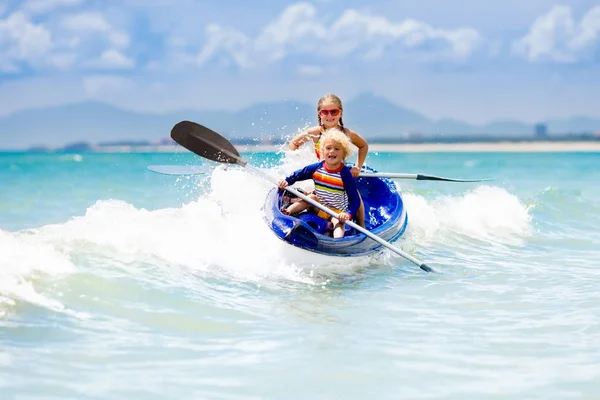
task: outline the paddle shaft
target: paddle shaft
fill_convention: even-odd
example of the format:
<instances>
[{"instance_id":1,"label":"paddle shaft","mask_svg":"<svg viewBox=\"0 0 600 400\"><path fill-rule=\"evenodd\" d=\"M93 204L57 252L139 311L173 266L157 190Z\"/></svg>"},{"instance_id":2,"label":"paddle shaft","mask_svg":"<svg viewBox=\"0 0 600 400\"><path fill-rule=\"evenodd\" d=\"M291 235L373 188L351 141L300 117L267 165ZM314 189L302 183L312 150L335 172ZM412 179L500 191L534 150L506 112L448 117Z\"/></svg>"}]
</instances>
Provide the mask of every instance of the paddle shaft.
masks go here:
<instances>
[{"instance_id":1,"label":"paddle shaft","mask_svg":"<svg viewBox=\"0 0 600 400\"><path fill-rule=\"evenodd\" d=\"M431 272L433 271L431 267L386 241L352 221L346 221L347 225L364 234L370 238L416 265L426 272ZM338 219L338 214L325 206L309 197L292 187L288 186L284 188L284 189L292 193L312 205ZM272 183L278 186L279 182L274 178L257 168L245 163L243 165Z\"/></svg>"},{"instance_id":2,"label":"paddle shaft","mask_svg":"<svg viewBox=\"0 0 600 400\"><path fill-rule=\"evenodd\" d=\"M360 177L368 178L375 177L381 178L402 179L428 180L437 181L460 182L477 182L488 181L492 179L482 179L472 180L448 178L419 174L409 173L381 173L383 172L371 173L360 173ZM188 166L182 165L148 165L147 169L154 172L169 175L194 175L206 173L206 166L192 165Z\"/></svg>"}]
</instances>

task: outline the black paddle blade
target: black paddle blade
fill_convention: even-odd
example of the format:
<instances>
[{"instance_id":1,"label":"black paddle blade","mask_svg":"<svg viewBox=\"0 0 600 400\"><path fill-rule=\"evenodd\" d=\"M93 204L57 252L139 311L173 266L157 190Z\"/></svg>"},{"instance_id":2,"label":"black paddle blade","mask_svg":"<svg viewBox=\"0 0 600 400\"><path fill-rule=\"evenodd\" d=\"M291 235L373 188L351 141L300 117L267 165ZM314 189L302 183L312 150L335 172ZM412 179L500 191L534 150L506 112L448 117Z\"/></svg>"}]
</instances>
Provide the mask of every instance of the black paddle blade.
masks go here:
<instances>
[{"instance_id":1,"label":"black paddle blade","mask_svg":"<svg viewBox=\"0 0 600 400\"><path fill-rule=\"evenodd\" d=\"M459 182L480 182L493 180L491 178L477 179L460 179L446 178L434 176L419 174L418 174L416 178L416 180L427 180L438 181Z\"/></svg>"},{"instance_id":2,"label":"black paddle blade","mask_svg":"<svg viewBox=\"0 0 600 400\"><path fill-rule=\"evenodd\" d=\"M180 145L200 156L215 162L245 165L246 163L241 157L237 150L226 138L206 127L190 121L182 121L175 125L171 132L171 138Z\"/></svg>"}]
</instances>

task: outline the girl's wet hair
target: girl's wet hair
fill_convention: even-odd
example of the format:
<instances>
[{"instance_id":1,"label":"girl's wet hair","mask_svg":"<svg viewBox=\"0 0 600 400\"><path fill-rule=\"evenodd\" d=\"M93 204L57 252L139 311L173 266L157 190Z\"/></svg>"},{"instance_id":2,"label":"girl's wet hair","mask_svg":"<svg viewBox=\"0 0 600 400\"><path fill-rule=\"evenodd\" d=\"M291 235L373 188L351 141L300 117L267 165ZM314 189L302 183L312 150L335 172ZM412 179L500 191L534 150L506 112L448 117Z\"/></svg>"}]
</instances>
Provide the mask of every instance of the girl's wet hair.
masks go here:
<instances>
[{"instance_id":1,"label":"girl's wet hair","mask_svg":"<svg viewBox=\"0 0 600 400\"><path fill-rule=\"evenodd\" d=\"M341 146L343 153L343 160L345 161L348 156L352 152L350 140L346 134L342 132L339 128L330 128L322 134L321 141L321 159L324 159L324 149L327 141L332 141L337 143Z\"/></svg>"},{"instance_id":2,"label":"girl's wet hair","mask_svg":"<svg viewBox=\"0 0 600 400\"><path fill-rule=\"evenodd\" d=\"M335 103L342 112L343 110L342 101L337 95L333 94L327 94L319 99L317 106L318 124L321 128L323 132L321 117L319 113L324 103L329 102ZM343 121L341 116L338 122L343 132L344 130L344 126Z\"/></svg>"}]
</instances>

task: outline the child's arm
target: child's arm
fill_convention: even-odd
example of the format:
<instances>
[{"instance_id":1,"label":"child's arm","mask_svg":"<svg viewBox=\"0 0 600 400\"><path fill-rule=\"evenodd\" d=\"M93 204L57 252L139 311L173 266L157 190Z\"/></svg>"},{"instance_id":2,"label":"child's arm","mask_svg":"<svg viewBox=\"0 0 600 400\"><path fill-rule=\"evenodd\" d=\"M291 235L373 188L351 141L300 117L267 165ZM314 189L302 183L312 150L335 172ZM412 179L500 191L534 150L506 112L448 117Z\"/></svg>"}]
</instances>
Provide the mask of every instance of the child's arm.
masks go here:
<instances>
[{"instance_id":1,"label":"child's arm","mask_svg":"<svg viewBox=\"0 0 600 400\"><path fill-rule=\"evenodd\" d=\"M293 185L295 182L305 180L311 179L314 173L322 163L322 161L307 166L292 173L292 174L285 178L285 181L287 181L288 185Z\"/></svg>"},{"instance_id":2,"label":"child's arm","mask_svg":"<svg viewBox=\"0 0 600 400\"><path fill-rule=\"evenodd\" d=\"M305 143L311 139L314 143L313 136L318 135L318 127L312 127L301 133L293 138L290 142L289 146L290 150L296 150L302 146Z\"/></svg>"},{"instance_id":3,"label":"child's arm","mask_svg":"<svg viewBox=\"0 0 600 400\"><path fill-rule=\"evenodd\" d=\"M354 179L351 174L349 169L346 167L341 170L341 177L344 185L344 189L347 194L349 203L347 213L354 217L360 206L360 199L357 187Z\"/></svg>"},{"instance_id":4,"label":"child's arm","mask_svg":"<svg viewBox=\"0 0 600 400\"><path fill-rule=\"evenodd\" d=\"M348 136L353 144L358 147L358 155L356 164L351 170L352 176L358 177L361 169L366 159L369 147L367 142L364 138L354 131L348 129Z\"/></svg>"}]
</instances>

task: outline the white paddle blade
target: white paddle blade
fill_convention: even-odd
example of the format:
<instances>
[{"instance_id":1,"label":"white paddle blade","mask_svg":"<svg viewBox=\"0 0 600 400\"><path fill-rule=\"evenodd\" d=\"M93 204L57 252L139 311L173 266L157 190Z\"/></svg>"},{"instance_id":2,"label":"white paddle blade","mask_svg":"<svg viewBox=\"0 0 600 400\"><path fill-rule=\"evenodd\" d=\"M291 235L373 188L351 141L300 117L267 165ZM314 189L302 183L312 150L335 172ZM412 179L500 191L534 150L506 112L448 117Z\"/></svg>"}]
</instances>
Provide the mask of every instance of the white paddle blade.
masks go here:
<instances>
[{"instance_id":1,"label":"white paddle blade","mask_svg":"<svg viewBox=\"0 0 600 400\"><path fill-rule=\"evenodd\" d=\"M204 174L208 172L208 167L203 165L148 165L147 169L153 172L168 175L191 175Z\"/></svg>"}]
</instances>

